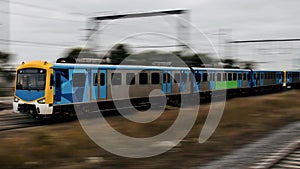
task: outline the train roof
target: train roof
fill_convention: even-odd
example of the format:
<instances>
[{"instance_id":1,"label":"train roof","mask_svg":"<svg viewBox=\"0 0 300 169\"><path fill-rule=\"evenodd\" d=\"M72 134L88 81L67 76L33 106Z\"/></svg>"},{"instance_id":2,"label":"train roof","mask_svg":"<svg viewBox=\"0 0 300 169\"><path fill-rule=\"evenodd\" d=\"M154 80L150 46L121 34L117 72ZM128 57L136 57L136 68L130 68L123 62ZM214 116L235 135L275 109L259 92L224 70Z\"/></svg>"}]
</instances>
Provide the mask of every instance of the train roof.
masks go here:
<instances>
[{"instance_id":1,"label":"train roof","mask_svg":"<svg viewBox=\"0 0 300 169\"><path fill-rule=\"evenodd\" d=\"M194 70L199 70L214 71L218 71L233 72L247 72L251 70L249 69L235 69L221 68L205 68L193 67Z\"/></svg>"},{"instance_id":2,"label":"train roof","mask_svg":"<svg viewBox=\"0 0 300 169\"><path fill-rule=\"evenodd\" d=\"M189 68L187 67L173 67L155 66L148 66L130 65L111 65L103 64L99 65L85 64L71 64L57 63L53 65L54 70L55 69L84 69L88 68L95 69L99 68L108 69L116 70L114 69L131 70L159 70L163 69L172 70L189 70Z\"/></svg>"},{"instance_id":3,"label":"train roof","mask_svg":"<svg viewBox=\"0 0 300 169\"><path fill-rule=\"evenodd\" d=\"M56 63L53 65L53 69L84 69L88 68L93 69L97 69L99 68L117 70L115 69L128 70L190 70L190 68L188 67L176 67L158 66L148 66L130 65L110 65L104 64L100 65L82 64L70 64L60 63ZM251 71L248 69L233 69L215 68L206 68L192 67L192 69L197 70L216 71L232 71L236 72L241 71Z\"/></svg>"},{"instance_id":4,"label":"train roof","mask_svg":"<svg viewBox=\"0 0 300 169\"><path fill-rule=\"evenodd\" d=\"M264 72L282 72L282 70L260 70L262 69L259 70L253 69L253 71Z\"/></svg>"}]
</instances>

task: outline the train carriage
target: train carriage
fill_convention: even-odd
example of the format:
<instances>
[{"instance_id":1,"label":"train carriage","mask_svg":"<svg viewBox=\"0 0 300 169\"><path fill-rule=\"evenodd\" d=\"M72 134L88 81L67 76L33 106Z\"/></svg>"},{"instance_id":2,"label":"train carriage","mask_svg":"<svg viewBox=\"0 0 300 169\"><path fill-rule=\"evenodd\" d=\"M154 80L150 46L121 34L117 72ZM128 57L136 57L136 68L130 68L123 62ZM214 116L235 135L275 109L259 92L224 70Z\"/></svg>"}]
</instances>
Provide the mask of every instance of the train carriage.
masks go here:
<instances>
[{"instance_id":1,"label":"train carriage","mask_svg":"<svg viewBox=\"0 0 300 169\"><path fill-rule=\"evenodd\" d=\"M253 91L267 91L275 89L280 89L284 84L293 85L300 84L300 75L299 71L270 71L243 69L202 68L192 67L172 67L150 66L109 65L70 64L58 63L53 64L41 61L35 61L24 63L17 68L17 72L13 108L15 112L29 113L36 116L50 116L60 114L73 112L74 105L82 105L97 102L100 108L109 109L113 109L114 105L113 101L119 103L124 107L128 106L128 99L135 106L149 102L149 95L152 97L166 97L169 99L180 99L181 95L200 94L200 98L211 98L211 91L222 91L226 90L228 94L244 94ZM162 92L153 92L157 89Z\"/></svg>"},{"instance_id":2,"label":"train carriage","mask_svg":"<svg viewBox=\"0 0 300 169\"><path fill-rule=\"evenodd\" d=\"M283 84L283 73L282 71L264 70L252 70L252 78L251 76L252 82L252 89L253 87L256 92L266 92L274 90L279 90L282 88Z\"/></svg>"}]
</instances>

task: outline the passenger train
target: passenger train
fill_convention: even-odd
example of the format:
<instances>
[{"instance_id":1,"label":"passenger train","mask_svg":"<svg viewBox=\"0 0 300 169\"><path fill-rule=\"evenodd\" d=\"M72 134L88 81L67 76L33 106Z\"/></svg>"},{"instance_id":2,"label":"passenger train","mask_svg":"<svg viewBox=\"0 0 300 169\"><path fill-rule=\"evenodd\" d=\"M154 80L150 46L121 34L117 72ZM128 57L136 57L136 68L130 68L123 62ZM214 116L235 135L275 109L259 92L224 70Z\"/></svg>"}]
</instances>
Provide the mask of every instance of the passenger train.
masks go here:
<instances>
[{"instance_id":1,"label":"passenger train","mask_svg":"<svg viewBox=\"0 0 300 169\"><path fill-rule=\"evenodd\" d=\"M82 105L96 102L99 105L100 109L104 109L113 107L113 101L121 101L127 99L128 94L133 105L141 104L149 99L149 95L154 89L159 89L163 95L170 99L177 98L182 95L197 94L199 93L201 98L209 98L212 91L220 91L225 90L230 94L248 94L252 92L266 92L278 90L288 87L295 87L300 85L300 71L275 71L243 69L205 68L191 67L141 66L119 65L95 65L87 64L51 63L44 61L31 61L33 62L23 63L16 70L16 76L13 107L14 112L28 113L37 117L45 117L71 113L76 104ZM117 91L118 98L113 97L113 91Z\"/></svg>"}]
</instances>

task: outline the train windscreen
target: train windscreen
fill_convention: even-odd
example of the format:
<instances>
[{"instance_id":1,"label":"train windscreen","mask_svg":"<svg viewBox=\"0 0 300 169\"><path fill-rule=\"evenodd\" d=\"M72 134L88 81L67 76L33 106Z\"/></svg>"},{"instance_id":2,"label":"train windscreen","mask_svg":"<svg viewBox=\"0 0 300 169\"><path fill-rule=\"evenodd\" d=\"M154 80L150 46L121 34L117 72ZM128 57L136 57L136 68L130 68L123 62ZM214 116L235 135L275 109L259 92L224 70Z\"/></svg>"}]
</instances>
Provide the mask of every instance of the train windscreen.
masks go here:
<instances>
[{"instance_id":1,"label":"train windscreen","mask_svg":"<svg viewBox=\"0 0 300 169\"><path fill-rule=\"evenodd\" d=\"M39 69L33 68L31 69L24 69L18 70L17 74L17 78L16 89L19 90L43 90L45 89L46 75L46 70L42 69Z\"/></svg>"}]
</instances>

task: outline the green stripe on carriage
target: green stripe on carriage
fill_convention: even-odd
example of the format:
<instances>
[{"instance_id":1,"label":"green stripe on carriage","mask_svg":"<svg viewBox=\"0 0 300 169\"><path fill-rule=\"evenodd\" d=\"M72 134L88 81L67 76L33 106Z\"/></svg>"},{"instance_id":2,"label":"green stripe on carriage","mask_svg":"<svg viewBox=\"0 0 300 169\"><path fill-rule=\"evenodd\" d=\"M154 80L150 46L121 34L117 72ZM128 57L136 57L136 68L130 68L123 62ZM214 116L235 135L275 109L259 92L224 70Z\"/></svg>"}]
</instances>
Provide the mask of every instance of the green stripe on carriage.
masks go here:
<instances>
[{"instance_id":1,"label":"green stripe on carriage","mask_svg":"<svg viewBox=\"0 0 300 169\"><path fill-rule=\"evenodd\" d=\"M228 89L237 88L238 86L238 81L224 81L222 82L216 82L216 88L217 90L224 89Z\"/></svg>"}]
</instances>

